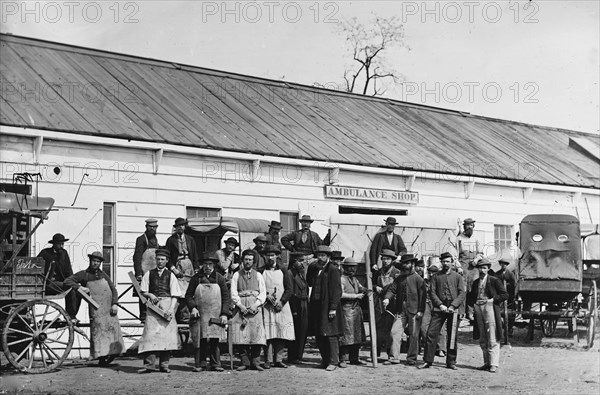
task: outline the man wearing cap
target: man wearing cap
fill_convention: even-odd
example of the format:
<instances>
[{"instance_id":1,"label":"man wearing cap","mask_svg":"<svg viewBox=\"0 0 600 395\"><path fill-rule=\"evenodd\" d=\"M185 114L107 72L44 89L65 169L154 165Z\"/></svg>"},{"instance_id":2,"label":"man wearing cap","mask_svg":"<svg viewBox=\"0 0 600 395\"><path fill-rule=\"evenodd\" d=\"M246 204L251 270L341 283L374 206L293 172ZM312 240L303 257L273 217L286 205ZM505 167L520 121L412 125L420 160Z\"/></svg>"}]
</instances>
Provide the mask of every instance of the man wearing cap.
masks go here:
<instances>
[{"instance_id":1,"label":"man wearing cap","mask_svg":"<svg viewBox=\"0 0 600 395\"><path fill-rule=\"evenodd\" d=\"M224 277L227 281L229 283L234 272L238 270L240 265L240 260L239 256L235 251L239 244L239 242L234 237L230 237L224 241L225 247L217 251L216 254L218 261L217 265L215 265L215 270Z\"/></svg>"},{"instance_id":2,"label":"man wearing cap","mask_svg":"<svg viewBox=\"0 0 600 395\"><path fill-rule=\"evenodd\" d=\"M255 269L261 272L266 264L266 253L265 255L267 244L267 239L265 235L258 235L252 240L255 244L253 250L257 252L258 259L255 262Z\"/></svg>"},{"instance_id":3,"label":"man wearing cap","mask_svg":"<svg viewBox=\"0 0 600 395\"><path fill-rule=\"evenodd\" d=\"M392 296L396 296L396 305L395 310L400 319L395 321L391 331L392 339L390 363L400 363L400 355L401 343L405 328L408 333L408 341L407 364L412 365L416 365L418 352L418 343L420 328L420 320L424 313L426 301L426 287L423 278L414 271L413 266L418 259L411 254L406 254L401 258L400 265L401 275L397 277L385 295L382 306L387 307Z\"/></svg>"},{"instance_id":4,"label":"man wearing cap","mask_svg":"<svg viewBox=\"0 0 600 395\"><path fill-rule=\"evenodd\" d=\"M440 269L440 264L437 260L437 257L430 257L430 263L427 269L427 277L424 278L427 292L426 297L426 305L422 320L421 319L420 340L420 349L423 348L426 343L427 332L432 318L433 305L429 295L431 279L437 274ZM440 331L440 335L436 347L436 356L445 357L446 355L446 326L445 322ZM445 252L440 255L440 260L444 260L453 259L451 254L449 252Z\"/></svg>"},{"instance_id":5,"label":"man wearing cap","mask_svg":"<svg viewBox=\"0 0 600 395\"><path fill-rule=\"evenodd\" d=\"M292 279L292 293L290 297L289 302L293 318L295 341L288 343L288 363L301 363L302 361L308 330L308 293L309 289L307 281L305 277L305 256L303 252L290 252L290 258L289 273Z\"/></svg>"},{"instance_id":6,"label":"man wearing cap","mask_svg":"<svg viewBox=\"0 0 600 395\"><path fill-rule=\"evenodd\" d=\"M263 317L266 334L267 346L265 350L265 362L264 366L266 370L272 366L282 368L288 368L283 362L283 351L287 341L295 341L293 316L288 302L292 294L292 278L291 274L277 263L277 257L281 254L278 245L269 245L266 249L266 264L262 273L264 279L266 292L266 302L263 306Z\"/></svg>"},{"instance_id":7,"label":"man wearing cap","mask_svg":"<svg viewBox=\"0 0 600 395\"><path fill-rule=\"evenodd\" d=\"M281 238L281 242L286 249L290 251L303 252L307 255L310 254L316 254L317 246L323 245L323 241L318 234L310 229L312 223L314 222L309 215L303 215L299 221L301 225L301 229L290 233Z\"/></svg>"},{"instance_id":8,"label":"man wearing cap","mask_svg":"<svg viewBox=\"0 0 600 395\"><path fill-rule=\"evenodd\" d=\"M270 224L268 230L265 234L265 235L267 239L267 245L276 245L281 251L282 245L280 239L280 232L282 228L281 223L278 221L273 220Z\"/></svg>"},{"instance_id":9,"label":"man wearing cap","mask_svg":"<svg viewBox=\"0 0 600 395\"><path fill-rule=\"evenodd\" d=\"M457 262L457 267L460 266L464 272L464 276L467 294L471 290L471 286L474 280L479 275L476 266L477 261L481 258L483 245L474 234L475 220L471 218L466 218L463 222L463 231L457 236L456 245L459 264ZM466 311L467 319L472 322L473 320L473 312L471 307L468 305Z\"/></svg>"},{"instance_id":10,"label":"man wearing cap","mask_svg":"<svg viewBox=\"0 0 600 395\"><path fill-rule=\"evenodd\" d=\"M73 274L73 270L68 252L64 248L64 243L69 240L61 233L57 233L48 242L53 246L41 250L37 257L42 257L45 261L46 295L56 295L62 293L70 287L64 286L64 281ZM77 292L69 292L65 297L65 308L71 319L78 323L76 316L81 302L81 298Z\"/></svg>"},{"instance_id":11,"label":"man wearing cap","mask_svg":"<svg viewBox=\"0 0 600 395\"><path fill-rule=\"evenodd\" d=\"M153 311L148 309L142 336L139 342L138 353L143 355L145 368L138 370L138 373L149 373L155 370L156 357L159 357L159 370L166 373L170 373L169 364L171 350L176 350L180 348L177 323L175 317L179 298L184 297L176 277L167 267L171 253L165 249L157 249L156 254L156 268L149 271L143 275L140 287L143 296L169 315L170 319L166 320Z\"/></svg>"},{"instance_id":12,"label":"man wearing cap","mask_svg":"<svg viewBox=\"0 0 600 395\"><path fill-rule=\"evenodd\" d=\"M510 265L512 259L509 255L508 251L504 251L506 252L500 257L499 262L501 269L494 273L494 276L500 279L503 283L508 294L507 305L507 310L515 310L516 283L516 279L512 271L508 270L508 266ZM512 336L513 328L515 319L515 315L509 315L508 320L508 333L505 334L505 336Z\"/></svg>"},{"instance_id":13,"label":"man wearing cap","mask_svg":"<svg viewBox=\"0 0 600 395\"><path fill-rule=\"evenodd\" d=\"M262 306L266 300L266 290L263 276L254 269L259 254L254 250L249 249L242 252L242 269L233 274L231 285L231 300L234 307L231 327L233 344L241 345L240 357L243 364L236 370L241 371L251 368L260 371L264 370L260 365L260 353L262 346L266 346L266 338L262 310Z\"/></svg>"},{"instance_id":14,"label":"man wearing cap","mask_svg":"<svg viewBox=\"0 0 600 395\"><path fill-rule=\"evenodd\" d=\"M339 340L340 346L340 367L345 368L347 362L353 365L363 365L367 364L359 359L360 346L365 340L362 309L360 303L363 298L369 291L361 285L355 276L358 263L356 259L349 257L342 262L343 272L341 279L342 293L341 300L343 319L343 333Z\"/></svg>"},{"instance_id":15,"label":"man wearing cap","mask_svg":"<svg viewBox=\"0 0 600 395\"><path fill-rule=\"evenodd\" d=\"M317 258L322 264L322 268L315 278L310 298L309 309L309 321L312 331L315 335L322 360L321 367L329 371L334 371L339 363L339 337L343 331L343 327L341 305L340 301L342 293L341 284L341 275L339 269L330 263L331 249L327 246L318 246L316 250Z\"/></svg>"},{"instance_id":16,"label":"man wearing cap","mask_svg":"<svg viewBox=\"0 0 600 395\"><path fill-rule=\"evenodd\" d=\"M385 249L381 251L380 257L382 264L380 274L375 280L375 313L377 337L377 355L379 356L383 349L386 353L389 360L391 351L390 350L392 343L391 331L395 318L395 312L393 309L395 306L395 296L391 295L390 302L387 308L383 308L383 301L386 294L396 278L401 274L400 270L392 264L398 258L392 250Z\"/></svg>"},{"instance_id":17,"label":"man wearing cap","mask_svg":"<svg viewBox=\"0 0 600 395\"><path fill-rule=\"evenodd\" d=\"M407 249L400 235L393 232L397 223L395 217L388 217L385 221L385 231L377 233L374 237L369 251L370 263L373 271L378 271L379 269L378 258L380 257L381 251L385 249L393 251L396 256L400 256L407 253Z\"/></svg>"},{"instance_id":18,"label":"man wearing cap","mask_svg":"<svg viewBox=\"0 0 600 395\"><path fill-rule=\"evenodd\" d=\"M90 306L89 310L91 339L90 344L90 359L99 359L99 366L106 366L115 357L125 351L124 344L117 315L118 305L118 293L112 281L102 270L102 263L104 259L101 252L94 252L88 255L89 261L89 266L86 270L80 271L69 277L64 282L65 286L70 287L75 290L80 289L87 294L100 305L97 309Z\"/></svg>"},{"instance_id":19,"label":"man wearing cap","mask_svg":"<svg viewBox=\"0 0 600 395\"><path fill-rule=\"evenodd\" d=\"M173 272L179 280L181 289L185 293L191 278L195 272L200 270L199 260L195 241L191 236L184 233L185 229L188 224L186 219L180 217L175 220L174 226L175 231L166 241L165 247L170 253L170 259L167 268Z\"/></svg>"},{"instance_id":20,"label":"man wearing cap","mask_svg":"<svg viewBox=\"0 0 600 395\"><path fill-rule=\"evenodd\" d=\"M150 218L145 220L145 232L136 239L133 261L134 271L137 281L140 282L144 273L156 267L156 262L155 253L159 246L156 234L158 226L157 219ZM146 315L146 306L139 300L140 321L144 322ZM134 296L137 296L137 292L134 289Z\"/></svg>"},{"instance_id":21,"label":"man wearing cap","mask_svg":"<svg viewBox=\"0 0 600 395\"><path fill-rule=\"evenodd\" d=\"M230 297L225 278L214 269L219 261L216 254L204 253L201 259L202 266L200 271L191 278L189 286L185 296L187 305L190 312L190 332L195 352L195 367L192 369L196 372L207 370L206 358L210 357L210 368L214 371L224 371L221 366L219 345L220 341L227 342L227 335L225 327L230 311ZM212 321L219 320L219 323Z\"/></svg>"},{"instance_id":22,"label":"man wearing cap","mask_svg":"<svg viewBox=\"0 0 600 395\"><path fill-rule=\"evenodd\" d=\"M487 258L482 258L477 265L479 272L479 277L473 283L473 285L467 297L468 304L474 306L475 316L475 323L473 333L473 339L478 340L483 353L484 365L478 368L480 370L486 370L495 373L499 365L500 349L500 340L502 336L502 327L500 311L500 304L508 298L508 294L505 289L503 283L497 278L487 274L492 264Z\"/></svg>"},{"instance_id":23,"label":"man wearing cap","mask_svg":"<svg viewBox=\"0 0 600 395\"><path fill-rule=\"evenodd\" d=\"M456 371L457 348L456 335L454 337L454 343L451 345L454 314L455 310L457 313L465 299L465 295L463 278L457 273L451 269L451 261L448 259L442 259L442 269L436 275L431 278L429 294L433 308L431 321L428 329L424 355L424 364L420 365L419 369L430 368L433 363L441 329L445 322L447 326L447 339L446 367Z\"/></svg>"}]
</instances>

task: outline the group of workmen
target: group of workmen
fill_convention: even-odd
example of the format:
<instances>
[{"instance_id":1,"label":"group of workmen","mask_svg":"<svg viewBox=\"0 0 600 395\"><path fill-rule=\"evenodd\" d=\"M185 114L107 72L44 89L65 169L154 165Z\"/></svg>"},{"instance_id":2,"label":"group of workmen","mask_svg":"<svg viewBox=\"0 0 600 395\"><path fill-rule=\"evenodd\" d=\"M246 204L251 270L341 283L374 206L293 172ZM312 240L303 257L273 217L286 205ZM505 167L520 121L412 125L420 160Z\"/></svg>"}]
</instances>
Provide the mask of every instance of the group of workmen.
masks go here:
<instances>
[{"instance_id":1,"label":"group of workmen","mask_svg":"<svg viewBox=\"0 0 600 395\"><path fill-rule=\"evenodd\" d=\"M491 262L483 256L473 233L475 220L466 219L457 240L458 260L449 252L442 253L438 260L425 262L408 253L402 239L395 231L396 220L392 217L385 219L385 230L375 235L369 252L374 288L368 289L355 277L360 261L331 250L311 227L313 220L307 214L300 219L301 229L280 237L281 223L272 221L267 231L254 239L255 247L238 253L239 241L231 237L224 240L224 247L215 252L199 254L193 237L185 232L188 221L177 217L173 226L175 231L161 247L156 237L158 220L146 219L146 232L137 238L133 261L144 331L138 345L138 353L144 358L144 366L138 373L149 373L157 370L169 373L170 352L181 348L177 320L188 322L195 356L194 371L222 371L219 344L228 341L236 347L242 363L236 370L286 368L291 364L302 364L307 336L314 336L321 356L321 367L330 372L349 364L366 365L359 357L359 350L365 339L362 311L363 301L370 292L374 293L378 358L383 351L388 355L385 364L400 364L400 352L406 352L406 363L422 369L431 367L436 355L446 357L446 367L456 370L458 321L463 316L473 321L475 338L479 338L484 360L480 369L496 373L499 363L499 340L503 336L500 313L500 304L514 296L514 276L506 268L507 260L499 261L503 269L494 275L490 273ZM102 253L89 254L90 266L73 275L68 255L62 247L67 239L57 233L50 242L52 246L39 253L46 260L47 277L57 293L70 288L80 288L102 307L90 310L92 357L105 364L124 350L117 317L117 293L114 285L102 270ZM72 319L76 319L80 291L66 294L66 310ZM289 252L289 263L282 261L282 246ZM416 363L420 348L424 348L422 364ZM287 361L282 357L287 345ZM471 318L467 306L474 312Z\"/></svg>"}]
</instances>

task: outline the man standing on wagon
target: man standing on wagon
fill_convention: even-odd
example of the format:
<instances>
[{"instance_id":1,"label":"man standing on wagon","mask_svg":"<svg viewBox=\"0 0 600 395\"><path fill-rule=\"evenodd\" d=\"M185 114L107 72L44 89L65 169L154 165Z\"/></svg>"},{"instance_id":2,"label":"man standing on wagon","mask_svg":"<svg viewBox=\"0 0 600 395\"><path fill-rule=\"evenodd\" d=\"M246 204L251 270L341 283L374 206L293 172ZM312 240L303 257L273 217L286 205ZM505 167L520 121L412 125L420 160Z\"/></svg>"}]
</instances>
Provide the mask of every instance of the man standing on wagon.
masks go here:
<instances>
[{"instance_id":1,"label":"man standing on wagon","mask_svg":"<svg viewBox=\"0 0 600 395\"><path fill-rule=\"evenodd\" d=\"M474 282L467 298L467 304L474 307L475 319L475 323L473 333L473 339L478 340L483 353L484 365L478 368L480 370L486 370L492 373L496 372L499 365L500 349L500 340L502 337L502 324L500 312L500 304L508 299L508 294L501 280L491 275L487 275L492 263L486 258L482 258L477 265L479 272L479 277Z\"/></svg>"},{"instance_id":2,"label":"man standing on wagon","mask_svg":"<svg viewBox=\"0 0 600 395\"><path fill-rule=\"evenodd\" d=\"M155 371L156 355L159 359L159 370L166 373L170 373L169 364L171 350L176 350L180 348L180 343L175 315L179 298L185 297L180 289L176 276L166 268L169 261L170 252L165 249L158 249L156 253L156 261L157 267L144 274L140 287L143 296L169 315L170 319L165 319L150 309L147 311L147 315L142 336L139 343L138 353L143 355L145 368L138 370L138 373L149 373Z\"/></svg>"},{"instance_id":3,"label":"man standing on wagon","mask_svg":"<svg viewBox=\"0 0 600 395\"><path fill-rule=\"evenodd\" d=\"M158 220L151 218L145 220L145 232L136 239L135 248L133 258L134 273L138 282L141 282L143 276L146 272L155 268L156 266L156 262L155 253L159 246L156 234L158 226ZM145 320L146 314L146 307L140 300L139 303L140 320L143 324ZM134 289L134 296L137 296L137 293Z\"/></svg>"},{"instance_id":4,"label":"man standing on wagon","mask_svg":"<svg viewBox=\"0 0 600 395\"><path fill-rule=\"evenodd\" d=\"M124 352L125 348L117 315L118 305L118 293L112 281L102 270L102 263L104 259L100 252L93 252L89 256L89 266L86 270L80 271L66 279L64 283L66 287L70 287L75 290L80 289L87 294L100 305L96 310L91 305L89 309L91 338L90 345L90 359L99 359L99 366L106 366L114 357Z\"/></svg>"}]
</instances>

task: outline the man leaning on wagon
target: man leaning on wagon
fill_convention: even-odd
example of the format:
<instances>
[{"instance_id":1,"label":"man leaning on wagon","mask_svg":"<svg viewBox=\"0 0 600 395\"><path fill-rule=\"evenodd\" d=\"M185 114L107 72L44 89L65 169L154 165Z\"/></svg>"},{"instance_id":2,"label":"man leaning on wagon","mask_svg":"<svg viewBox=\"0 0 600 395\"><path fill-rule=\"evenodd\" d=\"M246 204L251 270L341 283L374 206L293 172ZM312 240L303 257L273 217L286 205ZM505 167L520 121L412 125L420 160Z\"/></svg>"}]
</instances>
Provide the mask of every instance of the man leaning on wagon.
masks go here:
<instances>
[{"instance_id":1,"label":"man leaning on wagon","mask_svg":"<svg viewBox=\"0 0 600 395\"><path fill-rule=\"evenodd\" d=\"M281 238L281 242L288 251L299 252L305 252L305 254L316 254L318 246L323 245L323 241L318 234L310 229L313 222L314 222L309 215L303 215L300 219L301 229L290 233Z\"/></svg>"}]
</instances>

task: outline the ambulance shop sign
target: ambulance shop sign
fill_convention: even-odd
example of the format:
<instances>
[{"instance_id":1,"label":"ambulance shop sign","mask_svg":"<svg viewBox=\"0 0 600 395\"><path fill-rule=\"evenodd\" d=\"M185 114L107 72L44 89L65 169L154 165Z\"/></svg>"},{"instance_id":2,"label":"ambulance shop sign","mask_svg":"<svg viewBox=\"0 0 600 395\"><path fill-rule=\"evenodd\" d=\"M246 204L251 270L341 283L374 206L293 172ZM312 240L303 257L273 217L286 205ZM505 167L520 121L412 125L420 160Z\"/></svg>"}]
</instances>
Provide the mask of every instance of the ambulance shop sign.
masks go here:
<instances>
[{"instance_id":1,"label":"ambulance shop sign","mask_svg":"<svg viewBox=\"0 0 600 395\"><path fill-rule=\"evenodd\" d=\"M418 192L369 188L355 187L335 185L327 185L325 188L325 197L335 199L363 200L411 204L418 204L419 200L419 196Z\"/></svg>"}]
</instances>

